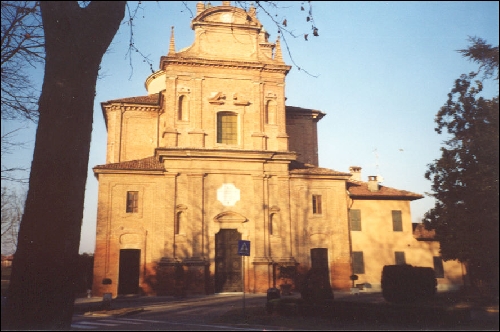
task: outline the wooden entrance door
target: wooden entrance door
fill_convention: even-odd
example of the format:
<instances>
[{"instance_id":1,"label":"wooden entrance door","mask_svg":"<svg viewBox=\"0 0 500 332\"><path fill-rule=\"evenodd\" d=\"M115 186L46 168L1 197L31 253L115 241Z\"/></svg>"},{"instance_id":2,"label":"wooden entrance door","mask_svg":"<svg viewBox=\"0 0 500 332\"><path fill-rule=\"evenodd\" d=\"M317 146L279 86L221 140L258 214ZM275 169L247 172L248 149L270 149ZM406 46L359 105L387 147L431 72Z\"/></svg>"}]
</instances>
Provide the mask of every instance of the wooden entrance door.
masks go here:
<instances>
[{"instance_id":1,"label":"wooden entrance door","mask_svg":"<svg viewBox=\"0 0 500 332\"><path fill-rule=\"evenodd\" d=\"M140 249L120 249L119 267L119 271L118 292L119 295L132 294L137 294L139 289L140 256Z\"/></svg>"},{"instance_id":2,"label":"wooden entrance door","mask_svg":"<svg viewBox=\"0 0 500 332\"><path fill-rule=\"evenodd\" d=\"M238 241L241 240L241 235L236 229L221 229L217 235L216 233L215 282L215 293L228 292L242 292L242 257L238 253Z\"/></svg>"},{"instance_id":3,"label":"wooden entrance door","mask_svg":"<svg viewBox=\"0 0 500 332\"><path fill-rule=\"evenodd\" d=\"M311 258L311 267L317 269L322 269L327 271L328 273L328 249L326 248L315 248L310 250Z\"/></svg>"}]
</instances>

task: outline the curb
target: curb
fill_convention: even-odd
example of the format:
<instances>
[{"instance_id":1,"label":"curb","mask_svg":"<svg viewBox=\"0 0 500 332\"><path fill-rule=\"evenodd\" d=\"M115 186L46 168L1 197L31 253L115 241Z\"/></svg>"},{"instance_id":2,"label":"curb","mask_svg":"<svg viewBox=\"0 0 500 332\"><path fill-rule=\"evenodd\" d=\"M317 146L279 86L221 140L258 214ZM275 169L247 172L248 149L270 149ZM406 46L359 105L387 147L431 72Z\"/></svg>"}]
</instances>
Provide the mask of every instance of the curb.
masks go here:
<instances>
[{"instance_id":1,"label":"curb","mask_svg":"<svg viewBox=\"0 0 500 332\"><path fill-rule=\"evenodd\" d=\"M140 312L144 311L144 308L124 308L122 309L109 310L93 311L86 312L85 311L84 316L92 316L107 317L112 316L116 317L129 315Z\"/></svg>"}]
</instances>

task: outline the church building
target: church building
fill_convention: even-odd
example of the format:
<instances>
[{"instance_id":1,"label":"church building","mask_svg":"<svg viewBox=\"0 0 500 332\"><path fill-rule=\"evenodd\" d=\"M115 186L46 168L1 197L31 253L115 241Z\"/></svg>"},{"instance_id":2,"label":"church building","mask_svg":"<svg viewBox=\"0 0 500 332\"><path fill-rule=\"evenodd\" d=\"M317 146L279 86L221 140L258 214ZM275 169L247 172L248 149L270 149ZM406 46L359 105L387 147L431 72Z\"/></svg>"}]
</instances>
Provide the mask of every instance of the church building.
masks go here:
<instances>
[{"instance_id":1,"label":"church building","mask_svg":"<svg viewBox=\"0 0 500 332\"><path fill-rule=\"evenodd\" d=\"M362 182L360 166L341 171L318 167L317 124L326 114L318 110L286 105L285 78L291 67L284 62L279 38L273 42L256 16L256 8L240 9L223 0L222 6L209 6L199 3L191 25L195 38L192 45L176 52L173 27L167 56L161 56L159 69L145 80L147 95L111 100L101 104L107 130L107 163L92 168L99 183L93 294L97 297L110 292L113 297L126 294L169 295L209 294L231 292L265 293L268 288L290 283L294 290L310 268L316 267L324 270L334 290L349 290L352 286L351 274L358 275L357 283L369 284L376 289L379 284L383 265L401 262L418 265L424 255L430 255L426 262L432 262L433 254L426 250L412 251L419 243L413 235L409 202L424 197L419 194L382 186L374 175Z\"/></svg>"}]
</instances>

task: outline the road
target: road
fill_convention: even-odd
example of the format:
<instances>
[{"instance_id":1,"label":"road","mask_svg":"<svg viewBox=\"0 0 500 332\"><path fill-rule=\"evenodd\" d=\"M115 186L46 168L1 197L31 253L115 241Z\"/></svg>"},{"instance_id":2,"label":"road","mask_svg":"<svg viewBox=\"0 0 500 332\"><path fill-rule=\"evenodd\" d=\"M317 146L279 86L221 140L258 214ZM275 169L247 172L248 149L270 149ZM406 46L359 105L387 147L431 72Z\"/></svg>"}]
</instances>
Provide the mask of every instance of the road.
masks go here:
<instances>
[{"instance_id":1,"label":"road","mask_svg":"<svg viewBox=\"0 0 500 332\"><path fill-rule=\"evenodd\" d=\"M183 330L216 331L227 330L260 331L347 330L440 330L424 319L421 324L410 326L388 322L340 321L309 317L289 317L264 315L248 324L243 317L243 305L245 305L246 314L251 315L259 311L264 311L266 296L262 294L246 294L244 303L242 293L239 294L224 294L176 299L172 297L142 297L138 299L122 299L112 303L112 310L103 312L93 311L93 315L85 315L83 311L78 312L74 315L72 327L73 331L92 330ZM498 305L494 318L485 324L483 316L465 325L452 325L451 330L498 330ZM369 301L375 304L384 300L378 295L363 294L364 297L351 297L347 300L356 299L363 301ZM228 312L233 316L228 319ZM235 319L240 314L241 320Z\"/></svg>"},{"instance_id":2,"label":"road","mask_svg":"<svg viewBox=\"0 0 500 332\"><path fill-rule=\"evenodd\" d=\"M206 331L217 330L263 330L263 327L252 327L247 325L239 327L232 324L225 325L213 322L216 318L233 309L239 309L243 312L243 306L248 307L264 306L266 299L265 295L259 294L246 295L243 301L243 294L219 295L181 299L165 298L162 302L141 303L139 310L132 310L131 315L122 314L120 309L109 312L115 312L119 315L109 315L104 312L91 315L79 313L74 316L71 330L87 330L91 329L100 330L200 330Z\"/></svg>"}]
</instances>

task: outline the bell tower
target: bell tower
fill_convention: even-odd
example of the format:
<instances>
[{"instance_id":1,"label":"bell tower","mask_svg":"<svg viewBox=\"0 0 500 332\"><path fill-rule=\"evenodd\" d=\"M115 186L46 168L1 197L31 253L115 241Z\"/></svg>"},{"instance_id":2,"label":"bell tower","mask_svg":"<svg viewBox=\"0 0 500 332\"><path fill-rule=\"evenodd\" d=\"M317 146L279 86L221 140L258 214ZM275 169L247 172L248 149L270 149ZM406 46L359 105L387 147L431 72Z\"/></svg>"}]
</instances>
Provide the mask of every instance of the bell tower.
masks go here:
<instances>
[{"instance_id":1,"label":"bell tower","mask_svg":"<svg viewBox=\"0 0 500 332\"><path fill-rule=\"evenodd\" d=\"M169 51L160 61L160 70L151 75L145 82L149 94L161 92L163 103L159 120L160 148L230 149L243 150L288 151L288 136L286 132L285 99L285 77L291 68L284 63L279 38L273 43L269 42L269 35L256 17L255 8L251 7L247 10L231 6L226 0L222 5L213 7L198 3L196 16L191 23L191 27L194 31L195 39L192 45L179 51L175 50L175 34L172 27Z\"/></svg>"}]
</instances>

